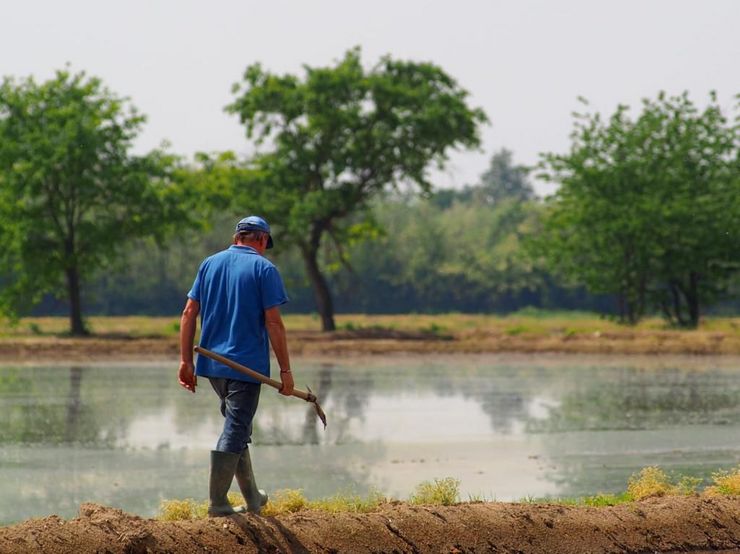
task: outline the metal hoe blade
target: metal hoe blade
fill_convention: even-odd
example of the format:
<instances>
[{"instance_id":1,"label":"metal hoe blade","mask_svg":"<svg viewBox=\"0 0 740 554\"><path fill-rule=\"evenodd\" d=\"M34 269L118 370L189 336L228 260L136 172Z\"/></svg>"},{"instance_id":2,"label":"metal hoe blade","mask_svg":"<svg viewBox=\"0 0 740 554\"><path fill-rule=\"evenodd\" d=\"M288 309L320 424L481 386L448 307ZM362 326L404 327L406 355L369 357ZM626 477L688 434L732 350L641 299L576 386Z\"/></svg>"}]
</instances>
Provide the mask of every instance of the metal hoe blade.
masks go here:
<instances>
[{"instance_id":1,"label":"metal hoe blade","mask_svg":"<svg viewBox=\"0 0 740 554\"><path fill-rule=\"evenodd\" d=\"M225 365L262 383L270 386L280 391L282 387L282 383L266 376L217 353L211 351L200 346L195 346L194 349L199 355L205 356ZM307 387L308 393L295 388L290 395L304 400L313 404L317 415L323 424L325 429L327 424L326 415L318 403L316 395Z\"/></svg>"},{"instance_id":2,"label":"metal hoe blade","mask_svg":"<svg viewBox=\"0 0 740 554\"><path fill-rule=\"evenodd\" d=\"M326 416L323 410L319 404L316 396L312 392L310 388L306 386L308 393L306 401L312 403L316 412L317 417L322 421L325 430L327 426Z\"/></svg>"}]
</instances>

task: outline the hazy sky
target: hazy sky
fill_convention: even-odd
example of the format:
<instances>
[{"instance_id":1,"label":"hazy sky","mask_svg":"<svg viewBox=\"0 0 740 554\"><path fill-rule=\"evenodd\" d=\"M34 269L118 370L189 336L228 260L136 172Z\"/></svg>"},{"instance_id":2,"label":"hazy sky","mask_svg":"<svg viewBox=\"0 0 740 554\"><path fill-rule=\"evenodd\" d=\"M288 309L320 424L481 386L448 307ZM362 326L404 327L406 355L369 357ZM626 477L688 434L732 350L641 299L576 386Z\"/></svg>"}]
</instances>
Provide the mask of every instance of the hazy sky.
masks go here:
<instances>
[{"instance_id":1,"label":"hazy sky","mask_svg":"<svg viewBox=\"0 0 740 554\"><path fill-rule=\"evenodd\" d=\"M271 0L257 1L132 0L115 2L103 0L0 0L0 75L49 77L66 63L101 77L115 93L128 96L149 119L138 146L148 149L167 139L178 154L229 149L245 153L249 149L238 121L222 111L231 98L230 88L248 64L258 61L275 72L299 72L303 63L326 66L342 56L349 47L360 45L368 66L386 53L398 58L436 62L470 92L472 104L483 107L492 123L483 130L483 151L453 155L448 171L434 178L443 187L474 182L487 166L491 152L504 146L513 150L517 163L535 164L539 152L566 150L577 96L587 97L598 111L611 112L619 102L637 106L640 98L665 90L671 94L688 90L696 101L704 102L710 89L718 90L722 104L729 108L740 89L740 0L512 0L508 1L338 0Z\"/></svg>"}]
</instances>

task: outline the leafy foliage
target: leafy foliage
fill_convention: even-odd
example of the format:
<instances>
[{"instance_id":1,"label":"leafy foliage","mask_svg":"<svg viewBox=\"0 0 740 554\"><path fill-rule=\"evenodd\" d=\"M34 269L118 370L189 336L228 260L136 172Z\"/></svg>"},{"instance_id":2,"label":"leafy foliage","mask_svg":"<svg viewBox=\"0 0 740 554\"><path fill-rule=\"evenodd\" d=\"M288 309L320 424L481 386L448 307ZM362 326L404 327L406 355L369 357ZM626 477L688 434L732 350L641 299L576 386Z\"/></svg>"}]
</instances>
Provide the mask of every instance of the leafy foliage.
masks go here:
<instances>
[{"instance_id":1,"label":"leafy foliage","mask_svg":"<svg viewBox=\"0 0 740 554\"><path fill-rule=\"evenodd\" d=\"M656 100L644 100L642 112L635 120L629 118L627 106L620 106L607 122L597 114L577 114L571 152L562 155L548 154L542 159L546 177L561 184L548 209L539 250L550 268L574 282L585 284L592 292L619 294L622 317L633 324L652 307L662 310L668 319L680 325L697 326L700 305L708 305L726 290L740 266L740 166L738 125L729 123L713 95L707 108L699 110L685 94L675 98L660 94Z\"/></svg>"},{"instance_id":2,"label":"leafy foliage","mask_svg":"<svg viewBox=\"0 0 740 554\"><path fill-rule=\"evenodd\" d=\"M328 235L341 255L352 237L374 232L376 228L369 209L371 200L384 191L412 183L425 192L431 188L427 173L430 164L444 165L450 148L478 146L479 141L477 127L486 120L483 111L467 107L467 95L450 76L433 64L398 61L385 57L368 71L362 66L359 49L353 49L333 67L314 68L305 66L305 77L271 75L258 64L247 67L242 83L234 86L236 100L226 109L239 116L249 136L259 144L270 144L270 150L255 157L253 164L259 177L242 200L243 205L264 215L279 228L282 242L299 249L315 293L317 305L325 330L334 330L333 304L324 274L317 261L323 238Z\"/></svg>"},{"instance_id":3,"label":"leafy foliage","mask_svg":"<svg viewBox=\"0 0 740 554\"><path fill-rule=\"evenodd\" d=\"M108 91L99 79L59 70L53 79L40 84L29 78L18 82L7 77L0 87L0 249L2 289L0 293L0 305L6 314L13 316L29 310L44 294L67 295L70 305L71 331L76 334L85 333L81 309L80 284L97 270L114 262L126 240L139 236L162 237L171 222L176 222L177 203L170 201L171 183L168 171L175 160L159 151L143 156L130 155L131 145L145 119L123 99Z\"/></svg>"}]
</instances>

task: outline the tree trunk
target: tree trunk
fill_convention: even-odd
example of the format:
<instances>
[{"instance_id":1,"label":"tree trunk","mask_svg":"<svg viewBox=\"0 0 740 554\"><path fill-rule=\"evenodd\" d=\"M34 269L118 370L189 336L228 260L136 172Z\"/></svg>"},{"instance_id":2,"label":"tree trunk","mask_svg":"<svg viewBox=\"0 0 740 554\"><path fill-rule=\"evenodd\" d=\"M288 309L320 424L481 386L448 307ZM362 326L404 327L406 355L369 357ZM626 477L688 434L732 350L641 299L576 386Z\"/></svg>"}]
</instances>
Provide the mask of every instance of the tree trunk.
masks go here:
<instances>
[{"instance_id":1,"label":"tree trunk","mask_svg":"<svg viewBox=\"0 0 740 554\"><path fill-rule=\"evenodd\" d=\"M686 324L682 312L680 291L679 286L675 283L670 284L673 301L674 311L675 320L679 326L685 326Z\"/></svg>"},{"instance_id":2,"label":"tree trunk","mask_svg":"<svg viewBox=\"0 0 740 554\"><path fill-rule=\"evenodd\" d=\"M308 276L312 286L318 311L321 317L323 331L334 331L336 328L334 317L334 310L331 295L326 281L319 268L318 261L318 249L308 248L302 248L301 250Z\"/></svg>"},{"instance_id":3,"label":"tree trunk","mask_svg":"<svg viewBox=\"0 0 740 554\"><path fill-rule=\"evenodd\" d=\"M689 279L689 287L685 294L687 302L689 315L689 326L693 328L698 327L700 315L699 298L699 275L695 272L690 272Z\"/></svg>"},{"instance_id":4,"label":"tree trunk","mask_svg":"<svg viewBox=\"0 0 740 554\"><path fill-rule=\"evenodd\" d=\"M618 312L619 316L618 323L624 324L626 321L626 303L624 294L620 292L616 295Z\"/></svg>"},{"instance_id":5,"label":"tree trunk","mask_svg":"<svg viewBox=\"0 0 740 554\"><path fill-rule=\"evenodd\" d=\"M67 268L66 272L68 289L68 294L70 309L69 315L70 317L70 333L74 336L83 336L88 334L83 322L81 306L80 283L79 273L76 266Z\"/></svg>"}]
</instances>

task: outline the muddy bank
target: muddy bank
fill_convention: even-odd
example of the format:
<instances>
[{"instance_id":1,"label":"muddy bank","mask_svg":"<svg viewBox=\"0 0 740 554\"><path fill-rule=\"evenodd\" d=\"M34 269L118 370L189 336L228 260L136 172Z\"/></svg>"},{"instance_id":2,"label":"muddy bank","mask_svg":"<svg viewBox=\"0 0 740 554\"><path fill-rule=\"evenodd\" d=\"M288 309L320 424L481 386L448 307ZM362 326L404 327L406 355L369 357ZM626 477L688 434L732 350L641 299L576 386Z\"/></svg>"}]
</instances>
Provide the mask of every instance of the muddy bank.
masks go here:
<instances>
[{"instance_id":1,"label":"muddy bank","mask_svg":"<svg viewBox=\"0 0 740 554\"><path fill-rule=\"evenodd\" d=\"M623 354L694 354L705 355L740 354L740 334L716 333L695 331L690 334L678 331L624 331L605 333L554 334L542 336L511 335L506 333L487 330L469 330L447 334L369 329L356 331L338 331L330 334L317 331L293 331L289 333L289 346L292 354L306 356L345 356L396 353L536 353ZM110 334L81 338L46 336L0 338L0 361L36 361L175 360L179 359L179 345L177 337L134 337Z\"/></svg>"},{"instance_id":2,"label":"muddy bank","mask_svg":"<svg viewBox=\"0 0 740 554\"><path fill-rule=\"evenodd\" d=\"M115 509L92 504L83 504L78 518L66 521L54 516L32 520L0 529L0 552L80 553L85 552L133 553L190 552L416 552L581 553L674 552L740 549L740 499L695 497L658 498L609 508L593 508L502 503L464 504L448 507L419 507L400 503L384 505L377 512L365 514L305 512L271 518L243 515L194 521L166 522L140 518Z\"/></svg>"}]
</instances>

